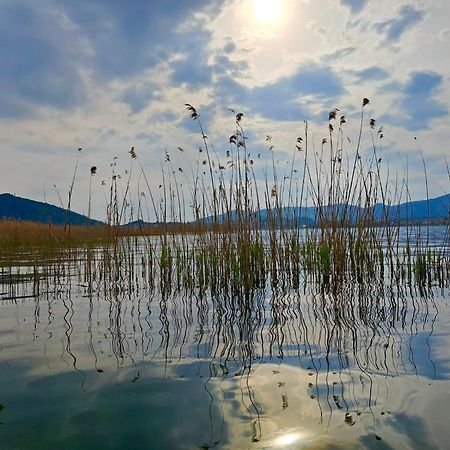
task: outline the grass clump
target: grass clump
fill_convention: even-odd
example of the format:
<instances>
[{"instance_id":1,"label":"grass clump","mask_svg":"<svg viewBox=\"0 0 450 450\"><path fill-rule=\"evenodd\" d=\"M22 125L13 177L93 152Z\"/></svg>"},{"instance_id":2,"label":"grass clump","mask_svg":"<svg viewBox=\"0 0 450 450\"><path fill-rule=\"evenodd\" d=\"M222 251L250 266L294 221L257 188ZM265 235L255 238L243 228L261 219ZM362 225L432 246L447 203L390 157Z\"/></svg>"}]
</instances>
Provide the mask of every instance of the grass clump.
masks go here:
<instances>
[{"instance_id":1,"label":"grass clump","mask_svg":"<svg viewBox=\"0 0 450 450\"><path fill-rule=\"evenodd\" d=\"M198 123L201 144L195 161L187 160L183 167L174 167L175 159L166 150L162 164L162 182L157 189L151 185L134 146L129 152L131 160L125 187L121 194L116 162L113 162L107 206L107 225L98 227L67 227L4 221L0 223L0 244L3 250L35 246L43 248L86 247L104 243L105 270L116 275L119 281L133 275L135 261L126 252L136 252L150 284L166 291L198 288L238 295L268 285L274 288L297 288L306 283L318 283L324 291L337 292L352 284L392 282L425 285L447 283L449 278L448 231L441 246L431 250L429 246L429 223L425 233L420 226L402 222L400 215L394 216L390 206L409 200L408 180L391 182L388 171L383 167L382 148L383 128L376 129L376 119L366 119L365 109L370 101L364 97L361 107L358 136L354 145L345 132L346 117L337 109L330 111L327 133L318 146L310 136L308 124L294 142L288 166L278 163L270 135L265 137L269 158L252 154L243 125L244 114L234 112L234 128L224 151L218 153L211 145L196 107L186 104L189 117ZM139 193L137 201L130 196L134 160L139 164L139 180L143 180L148 191ZM144 202L150 198L151 210L156 222L150 226L144 222ZM135 204L135 221L125 228L128 206ZM89 189L89 217L91 212L91 182L97 168L92 165ZM367 123L371 144L367 147L362 143ZM71 200L77 166L69 189ZM421 153L428 195L425 162ZM179 157L185 151L179 146Z\"/></svg>"}]
</instances>

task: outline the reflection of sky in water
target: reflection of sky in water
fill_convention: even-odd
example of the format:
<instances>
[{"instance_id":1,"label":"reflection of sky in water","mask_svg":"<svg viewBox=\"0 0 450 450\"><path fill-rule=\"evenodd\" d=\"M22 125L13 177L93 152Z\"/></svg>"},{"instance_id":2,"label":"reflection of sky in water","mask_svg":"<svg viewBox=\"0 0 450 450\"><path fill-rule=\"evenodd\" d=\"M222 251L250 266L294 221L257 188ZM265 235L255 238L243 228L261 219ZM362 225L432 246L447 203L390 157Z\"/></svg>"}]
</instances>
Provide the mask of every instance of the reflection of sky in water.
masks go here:
<instances>
[{"instance_id":1,"label":"reflection of sky in water","mask_svg":"<svg viewBox=\"0 0 450 450\"><path fill-rule=\"evenodd\" d=\"M425 296L417 290L375 286L363 292L351 286L335 297L317 294L312 291L280 293L256 292L251 299L209 297L196 292L163 298L146 290L145 281L137 281L133 288L115 293L99 284L89 294L90 285L78 268L72 268L69 276L43 280L36 296L36 284L29 278L0 289L21 298L0 302L0 403L5 407L0 413L0 440L4 448L34 449L125 448L191 449L213 447L217 448L294 449L372 448L377 449L444 448L450 437L447 421L447 406L450 402L450 318L447 291L429 291Z\"/></svg>"},{"instance_id":2,"label":"reflection of sky in water","mask_svg":"<svg viewBox=\"0 0 450 450\"><path fill-rule=\"evenodd\" d=\"M133 383L133 374L129 373L129 379L118 380L114 375L100 382L101 375L95 371L83 373L87 379L84 389L80 389L80 377L75 372L65 372L30 379L26 378L2 394L3 401L8 405L3 414L5 423L1 426L2 448L45 449L60 449L101 448L124 449L159 448L163 449L184 448L196 448L210 437L208 403L202 383L195 379L188 382L191 395L185 395L186 383L181 379L151 379Z\"/></svg>"}]
</instances>

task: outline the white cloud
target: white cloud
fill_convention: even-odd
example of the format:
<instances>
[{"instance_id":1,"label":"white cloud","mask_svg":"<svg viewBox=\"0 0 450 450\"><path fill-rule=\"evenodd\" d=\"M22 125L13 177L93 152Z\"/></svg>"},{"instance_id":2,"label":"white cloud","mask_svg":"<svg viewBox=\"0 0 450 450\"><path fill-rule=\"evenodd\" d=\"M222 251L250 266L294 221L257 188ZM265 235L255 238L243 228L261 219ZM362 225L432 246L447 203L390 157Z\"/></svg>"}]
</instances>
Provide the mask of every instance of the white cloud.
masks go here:
<instances>
[{"instance_id":1,"label":"white cloud","mask_svg":"<svg viewBox=\"0 0 450 450\"><path fill-rule=\"evenodd\" d=\"M111 160L116 155L122 172L129 166L128 149L134 145L155 187L161 182L160 163L166 150L173 154L177 164L186 164L185 155L176 154L179 145L195 160L201 139L194 124L186 119L184 103L191 103L199 109L210 139L220 155L225 152L233 121L225 107L236 107L245 114L245 123L256 154L261 151L261 135L272 134L279 144L280 151L288 154L304 119L309 119L311 128L319 141L327 124L327 111L338 106L348 118L347 131L352 138L357 133L361 99L368 96L371 100L369 112L381 122L385 118L385 150L388 155L402 155L413 150L412 134L419 134L425 156L429 158L437 193L445 190L446 174L438 163L450 136L445 125L450 104L450 64L447 60L449 3L443 0L409 2L399 7L386 0L376 2L325 0L318 2L284 0L284 11L281 20L268 26L255 21L251 11L251 1L231 1L212 3L200 0L175 4L160 2L157 8L143 6L141 11L131 11L102 1L97 3L48 2L49 8L36 10L34 3L25 0L19 3L3 2L0 7L16 19L2 23L3 36L16 40L4 54L15 62L14 71L1 76L4 120L0 123L0 144L6 150L2 156L1 189L40 200L45 186L48 198L58 204L53 183L66 192L73 166L73 153L79 146L84 148L74 205L80 211L85 211L89 168L94 163L99 169L98 184L109 173ZM412 166L418 174L410 188L414 198L423 194L419 164ZM104 216L104 199L97 185L95 204L96 217ZM428 90L417 74L434 74L427 79L436 82ZM40 43L37 48L30 45L37 35ZM425 116L424 127L417 122ZM391 157L392 164L403 159ZM137 178L133 188L137 192Z\"/></svg>"}]
</instances>

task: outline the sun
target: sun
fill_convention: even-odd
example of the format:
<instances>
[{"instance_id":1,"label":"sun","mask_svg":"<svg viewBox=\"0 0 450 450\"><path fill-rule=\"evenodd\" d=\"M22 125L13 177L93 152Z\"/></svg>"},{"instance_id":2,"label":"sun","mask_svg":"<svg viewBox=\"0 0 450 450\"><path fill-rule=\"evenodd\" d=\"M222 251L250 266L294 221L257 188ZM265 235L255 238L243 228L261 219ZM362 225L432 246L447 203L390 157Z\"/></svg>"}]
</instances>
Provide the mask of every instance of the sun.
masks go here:
<instances>
[{"instance_id":1,"label":"sun","mask_svg":"<svg viewBox=\"0 0 450 450\"><path fill-rule=\"evenodd\" d=\"M280 18L282 11L282 0L253 0L253 6L254 14L257 20L261 22L267 23L271 23L276 21Z\"/></svg>"}]
</instances>

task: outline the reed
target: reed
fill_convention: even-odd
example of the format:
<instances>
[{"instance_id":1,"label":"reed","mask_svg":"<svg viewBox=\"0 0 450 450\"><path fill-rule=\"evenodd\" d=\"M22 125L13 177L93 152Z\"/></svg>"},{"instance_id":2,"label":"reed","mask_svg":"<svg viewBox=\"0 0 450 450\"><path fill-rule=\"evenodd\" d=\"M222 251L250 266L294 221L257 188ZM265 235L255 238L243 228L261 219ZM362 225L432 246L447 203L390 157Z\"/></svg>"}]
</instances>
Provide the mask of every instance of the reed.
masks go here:
<instances>
[{"instance_id":1,"label":"reed","mask_svg":"<svg viewBox=\"0 0 450 450\"><path fill-rule=\"evenodd\" d=\"M70 232L66 225L45 224L36 222L12 220L0 220L0 247L2 251L9 250L32 249L36 249L74 247L111 241L114 237L113 230L105 226L89 226L71 225Z\"/></svg>"},{"instance_id":2,"label":"reed","mask_svg":"<svg viewBox=\"0 0 450 450\"><path fill-rule=\"evenodd\" d=\"M134 254L138 252L151 285L164 291L202 289L246 296L253 289L269 286L273 289L299 288L306 283L316 283L323 292L339 292L349 285L391 282L424 285L449 283L448 231L442 247L429 249L429 224L424 235L419 226L409 223L403 229L400 217L393 217L387 207L410 199L407 179L391 181L388 170L383 170L382 147L383 133L382 126L376 131L376 119L365 117L368 98L362 100L357 141L353 146L345 131L346 117L337 109L330 111L327 132L318 147L309 134L309 125L305 122L303 132L292 145L289 165L277 163L271 136L266 136L268 159L252 154L244 127L244 114L234 111L233 129L225 149L218 153L210 142L198 111L190 104L185 104L189 117L197 122L202 144L194 161L187 158L183 167L176 167L171 154L166 150L161 166L162 182L157 190L149 181L135 147L130 149L130 166L122 180L115 158L111 164L111 175L106 190L106 226L64 227L5 221L0 222L0 242L3 249L21 246L74 248L104 243L105 270L116 273L119 280L128 279L122 268L134 274ZM143 180L147 191L140 192L137 199L132 197L133 161L139 164L138 180ZM145 226L144 203L148 196L156 223ZM89 187L89 217L91 212L92 179L98 169L92 165ZM425 159L420 151L424 172L424 177L428 198L428 182ZM69 192L69 208L76 178L77 162ZM366 131L372 144L368 149L363 146ZM179 146L176 152L185 153ZM258 175L263 170L263 179Z\"/></svg>"}]
</instances>

